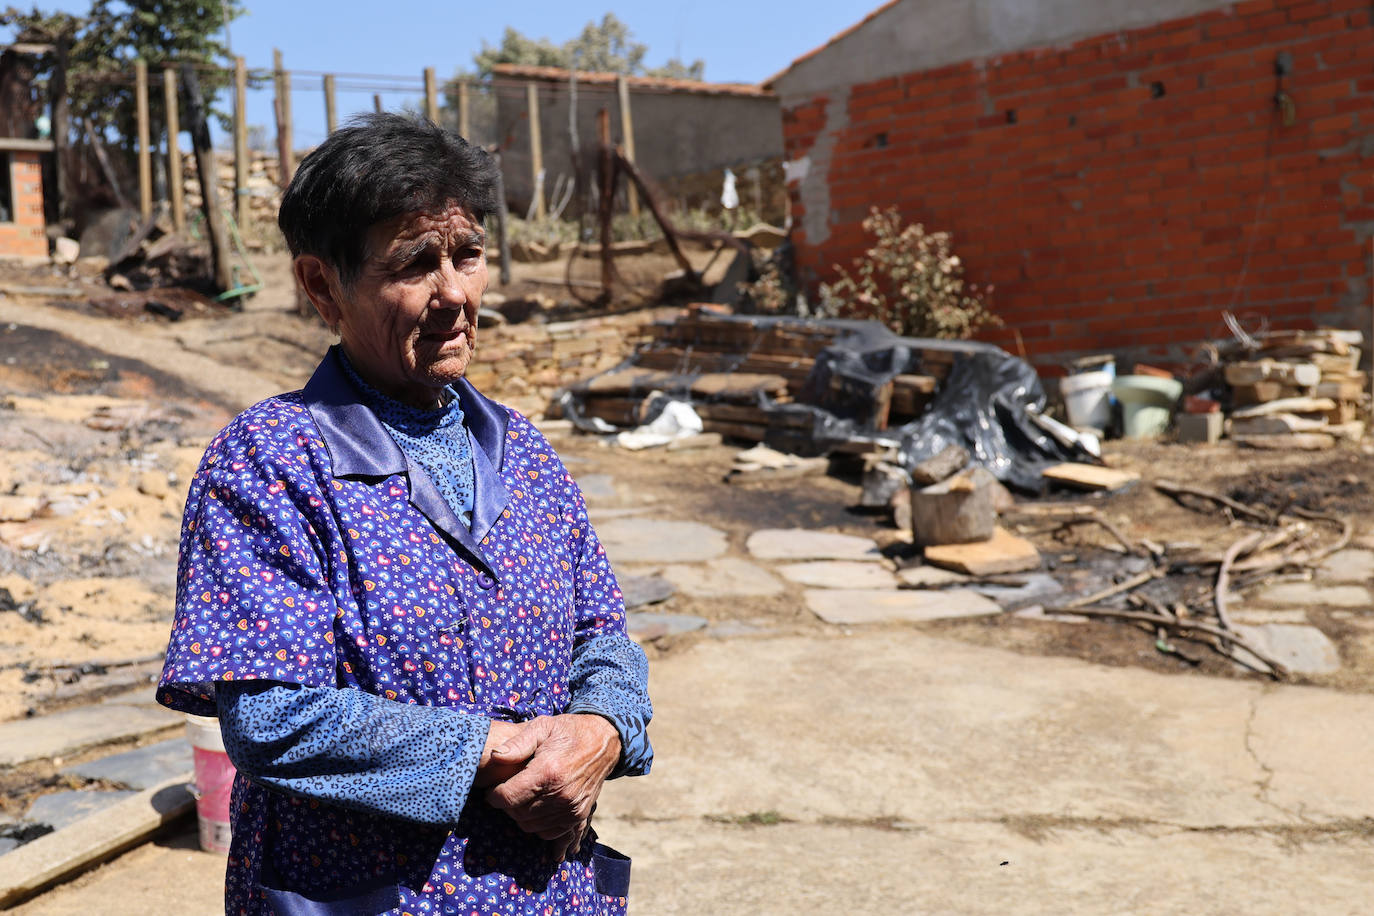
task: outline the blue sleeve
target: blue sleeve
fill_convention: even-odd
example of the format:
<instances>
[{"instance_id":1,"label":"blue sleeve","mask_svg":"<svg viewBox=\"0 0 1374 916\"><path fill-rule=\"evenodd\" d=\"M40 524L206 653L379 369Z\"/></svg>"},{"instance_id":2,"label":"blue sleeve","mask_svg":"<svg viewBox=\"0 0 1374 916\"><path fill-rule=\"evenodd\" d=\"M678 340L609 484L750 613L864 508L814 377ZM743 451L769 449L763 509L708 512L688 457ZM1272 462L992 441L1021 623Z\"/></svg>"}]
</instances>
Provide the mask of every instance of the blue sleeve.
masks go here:
<instances>
[{"instance_id":1,"label":"blue sleeve","mask_svg":"<svg viewBox=\"0 0 1374 916\"><path fill-rule=\"evenodd\" d=\"M489 718L452 709L400 703L350 688L322 688L258 681L218 684L216 691L218 713L226 751L237 769L249 779L285 793L373 813L433 825L457 824L473 782L490 726Z\"/></svg>"},{"instance_id":2,"label":"blue sleeve","mask_svg":"<svg viewBox=\"0 0 1374 916\"><path fill-rule=\"evenodd\" d=\"M574 650L569 681L569 691L572 699L566 713L590 713L603 716L615 726L621 740L621 758L609 777L646 775L650 770L654 754L646 731L653 714L652 705L647 691L648 665L643 650L627 636L607 634L581 643Z\"/></svg>"}]
</instances>

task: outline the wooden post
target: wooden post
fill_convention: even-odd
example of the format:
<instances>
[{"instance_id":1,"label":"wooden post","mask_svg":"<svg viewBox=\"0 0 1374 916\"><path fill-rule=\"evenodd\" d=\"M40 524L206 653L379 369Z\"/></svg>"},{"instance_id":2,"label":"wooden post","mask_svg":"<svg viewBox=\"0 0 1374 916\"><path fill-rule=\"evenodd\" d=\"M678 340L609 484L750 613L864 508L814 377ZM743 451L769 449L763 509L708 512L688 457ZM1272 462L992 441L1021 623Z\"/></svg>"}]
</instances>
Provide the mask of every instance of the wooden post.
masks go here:
<instances>
[{"instance_id":1,"label":"wooden post","mask_svg":"<svg viewBox=\"0 0 1374 916\"><path fill-rule=\"evenodd\" d=\"M291 103L291 77L289 71L284 69L282 52L274 48L274 71L278 102L278 134L279 180L280 186L284 188L288 185L294 171L293 126Z\"/></svg>"},{"instance_id":2,"label":"wooden post","mask_svg":"<svg viewBox=\"0 0 1374 916\"><path fill-rule=\"evenodd\" d=\"M56 39L54 68L50 80L51 128L54 145L55 186L58 220L64 220L70 212L68 188L70 182L66 172L70 135L69 101L67 94L66 74L71 36L64 32Z\"/></svg>"},{"instance_id":3,"label":"wooden post","mask_svg":"<svg viewBox=\"0 0 1374 916\"><path fill-rule=\"evenodd\" d=\"M323 78L327 133L332 134L337 128L336 100L335 79L334 74L326 74Z\"/></svg>"},{"instance_id":4,"label":"wooden post","mask_svg":"<svg viewBox=\"0 0 1374 916\"><path fill-rule=\"evenodd\" d=\"M458 124L459 134L466 139L470 133L470 118L469 85L466 80L461 80L459 84L458 97Z\"/></svg>"},{"instance_id":5,"label":"wooden post","mask_svg":"<svg viewBox=\"0 0 1374 916\"><path fill-rule=\"evenodd\" d=\"M496 152L494 156L497 169L497 182L496 186L497 210L495 215L498 235L498 250L500 263L498 276L501 284L507 287L511 282L511 260L508 230L508 213L504 185L502 162L500 152Z\"/></svg>"},{"instance_id":6,"label":"wooden post","mask_svg":"<svg viewBox=\"0 0 1374 916\"><path fill-rule=\"evenodd\" d=\"M600 200L598 217L600 225L601 257L601 303L608 306L612 300L613 292L612 286L614 277L612 220L616 185L616 162L615 151L611 144L609 111L603 107L598 112L598 149Z\"/></svg>"},{"instance_id":7,"label":"wooden post","mask_svg":"<svg viewBox=\"0 0 1374 916\"><path fill-rule=\"evenodd\" d=\"M205 118L198 79L193 64L183 63L182 78L187 94L189 130L195 155L205 218L209 236L214 283L221 290L228 290L233 286L227 233L218 197L216 161L208 125Z\"/></svg>"},{"instance_id":8,"label":"wooden post","mask_svg":"<svg viewBox=\"0 0 1374 916\"><path fill-rule=\"evenodd\" d=\"M425 91L426 116L435 124L439 124L439 111L435 71L433 67L426 67L423 72Z\"/></svg>"},{"instance_id":9,"label":"wooden post","mask_svg":"<svg viewBox=\"0 0 1374 916\"><path fill-rule=\"evenodd\" d=\"M177 84L176 73L170 68L164 68L163 73L164 102L167 139L168 175L167 177L174 229L178 232L184 231L185 221L183 190L182 163L179 147L179 135L180 131Z\"/></svg>"},{"instance_id":10,"label":"wooden post","mask_svg":"<svg viewBox=\"0 0 1374 916\"><path fill-rule=\"evenodd\" d=\"M631 163L635 163L635 153L633 124L628 81L624 75L620 75L617 79L624 157ZM637 220L639 214L639 204L637 192L634 183L627 183L627 199L630 215Z\"/></svg>"},{"instance_id":11,"label":"wooden post","mask_svg":"<svg viewBox=\"0 0 1374 916\"><path fill-rule=\"evenodd\" d=\"M235 85L235 100L233 116L233 128L235 163L235 172L234 209L235 219L241 229L246 226L249 220L248 184L249 174L249 155L247 141L246 108L246 64L244 58L236 56L234 73Z\"/></svg>"},{"instance_id":12,"label":"wooden post","mask_svg":"<svg viewBox=\"0 0 1374 916\"><path fill-rule=\"evenodd\" d=\"M381 94L373 94L374 110L377 113L383 113L384 109L383 106Z\"/></svg>"},{"instance_id":13,"label":"wooden post","mask_svg":"<svg viewBox=\"0 0 1374 916\"><path fill-rule=\"evenodd\" d=\"M542 220L546 217L546 210L543 191L543 174L542 143L537 86L533 80L527 83L527 112L529 124L534 202L534 213L536 218Z\"/></svg>"},{"instance_id":14,"label":"wooden post","mask_svg":"<svg viewBox=\"0 0 1374 916\"><path fill-rule=\"evenodd\" d=\"M147 66L144 60L140 59L135 61L139 190L139 204L141 217L146 220L152 215L152 186Z\"/></svg>"}]
</instances>

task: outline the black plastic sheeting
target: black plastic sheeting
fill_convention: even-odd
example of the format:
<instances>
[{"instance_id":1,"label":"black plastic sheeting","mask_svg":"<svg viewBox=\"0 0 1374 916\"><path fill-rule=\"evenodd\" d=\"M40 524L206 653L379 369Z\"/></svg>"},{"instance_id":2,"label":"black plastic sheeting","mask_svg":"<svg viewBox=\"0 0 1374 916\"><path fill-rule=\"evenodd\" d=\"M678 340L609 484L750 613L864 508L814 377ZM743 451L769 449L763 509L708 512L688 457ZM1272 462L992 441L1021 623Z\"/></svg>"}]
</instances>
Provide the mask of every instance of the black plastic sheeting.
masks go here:
<instances>
[{"instance_id":1,"label":"black plastic sheeting","mask_svg":"<svg viewBox=\"0 0 1374 916\"><path fill-rule=\"evenodd\" d=\"M799 455L819 455L855 441L897 443L900 464L908 470L954 443L968 449L974 463L983 466L1006 485L1030 494L1043 492L1042 469L1066 461L1098 461L1079 446L1065 444L1044 431L1030 416L1043 412L1048 399L1034 369L1024 361L986 343L898 337L879 322L840 320L820 322L843 331L833 344L820 352L796 403L778 404L761 395L759 406L770 414L787 414L794 422L771 429L764 444ZM877 431L874 420L878 392L898 374L937 374L927 362L937 358L951 367L922 417L904 425ZM581 411L586 382L573 386L563 401L565 415L586 431L602 431ZM668 399L691 400L685 393L693 376L684 373L677 384L657 384L663 395L649 405L651 419ZM738 315L734 319L762 329L774 323L816 325L813 320ZM610 372L634 367L634 357Z\"/></svg>"}]
</instances>

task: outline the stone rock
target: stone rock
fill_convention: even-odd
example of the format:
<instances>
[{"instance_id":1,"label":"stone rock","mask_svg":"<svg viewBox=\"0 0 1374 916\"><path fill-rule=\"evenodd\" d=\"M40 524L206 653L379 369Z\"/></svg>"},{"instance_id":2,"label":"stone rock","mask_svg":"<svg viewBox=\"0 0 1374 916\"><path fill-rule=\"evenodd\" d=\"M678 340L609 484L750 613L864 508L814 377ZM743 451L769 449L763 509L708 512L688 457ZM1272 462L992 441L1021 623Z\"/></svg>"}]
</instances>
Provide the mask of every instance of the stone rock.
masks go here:
<instances>
[{"instance_id":1,"label":"stone rock","mask_svg":"<svg viewBox=\"0 0 1374 916\"><path fill-rule=\"evenodd\" d=\"M743 596L773 596L784 591L785 585L766 569L746 560L730 557L722 557L702 565L672 565L661 568L660 574L685 594L698 598L721 598Z\"/></svg>"},{"instance_id":2,"label":"stone rock","mask_svg":"<svg viewBox=\"0 0 1374 916\"><path fill-rule=\"evenodd\" d=\"M52 258L57 264L68 265L75 263L80 255L81 246L77 240L67 237L60 237L54 240L54 249Z\"/></svg>"},{"instance_id":3,"label":"stone rock","mask_svg":"<svg viewBox=\"0 0 1374 916\"><path fill-rule=\"evenodd\" d=\"M42 505L41 501L37 498L5 494L0 496L0 522L22 522L30 520L38 512Z\"/></svg>"},{"instance_id":4,"label":"stone rock","mask_svg":"<svg viewBox=\"0 0 1374 916\"><path fill-rule=\"evenodd\" d=\"M1336 647L1322 631L1311 626L1270 623L1257 626L1236 624L1237 633L1295 673L1308 674L1327 674L1340 670L1340 659ZM1237 647L1237 654L1243 657L1249 654ZM1265 666L1255 661L1255 667L1263 670Z\"/></svg>"},{"instance_id":5,"label":"stone rock","mask_svg":"<svg viewBox=\"0 0 1374 916\"><path fill-rule=\"evenodd\" d=\"M630 635L638 640L649 640L696 631L707 626L708 620L697 616L654 612L632 612L627 615L627 628Z\"/></svg>"},{"instance_id":6,"label":"stone rock","mask_svg":"<svg viewBox=\"0 0 1374 916\"><path fill-rule=\"evenodd\" d=\"M172 739L103 758L62 768L61 773L89 780L100 780L138 790L146 789L178 776L190 779L194 769L193 755L190 744L183 738Z\"/></svg>"},{"instance_id":7,"label":"stone rock","mask_svg":"<svg viewBox=\"0 0 1374 916\"><path fill-rule=\"evenodd\" d=\"M855 589L815 589L804 592L806 604L820 619L833 624L861 624L926 621L962 617L999 614L1003 611L997 603L968 589L955 589L942 591Z\"/></svg>"},{"instance_id":8,"label":"stone rock","mask_svg":"<svg viewBox=\"0 0 1374 916\"><path fill-rule=\"evenodd\" d=\"M1310 583L1278 583L1256 592L1255 600L1269 604L1308 607L1370 607L1374 602L1368 589L1362 586L1350 585L1327 586Z\"/></svg>"},{"instance_id":9,"label":"stone rock","mask_svg":"<svg viewBox=\"0 0 1374 916\"><path fill-rule=\"evenodd\" d=\"M953 571L933 566L925 565L906 568L899 571L897 576L903 586L914 588L922 588L931 589L968 582L972 577Z\"/></svg>"},{"instance_id":10,"label":"stone rock","mask_svg":"<svg viewBox=\"0 0 1374 916\"><path fill-rule=\"evenodd\" d=\"M10 837L0 837L0 856L16 848L20 845L20 841Z\"/></svg>"},{"instance_id":11,"label":"stone rock","mask_svg":"<svg viewBox=\"0 0 1374 916\"><path fill-rule=\"evenodd\" d=\"M896 588L898 579L879 563L852 561L818 561L782 566L778 571L786 579L811 587L843 589Z\"/></svg>"},{"instance_id":12,"label":"stone rock","mask_svg":"<svg viewBox=\"0 0 1374 916\"><path fill-rule=\"evenodd\" d=\"M1305 610L1261 610L1241 608L1230 611L1229 616L1233 623L1259 625L1272 623L1293 624L1299 625L1308 623L1308 618Z\"/></svg>"},{"instance_id":13,"label":"stone rock","mask_svg":"<svg viewBox=\"0 0 1374 916\"><path fill-rule=\"evenodd\" d=\"M112 791L90 790L59 791L35 799L25 815L26 820L60 829L138 793L128 790Z\"/></svg>"},{"instance_id":14,"label":"stone rock","mask_svg":"<svg viewBox=\"0 0 1374 916\"><path fill-rule=\"evenodd\" d=\"M1374 580L1374 550L1356 549L1345 549L1332 554L1323 561L1320 568L1322 578L1331 581L1345 583L1364 583Z\"/></svg>"},{"instance_id":15,"label":"stone rock","mask_svg":"<svg viewBox=\"0 0 1374 916\"><path fill-rule=\"evenodd\" d=\"M164 498L170 494L170 487L166 472L154 470L148 470L140 474L137 483L137 487L140 492L146 495L158 498Z\"/></svg>"},{"instance_id":16,"label":"stone rock","mask_svg":"<svg viewBox=\"0 0 1374 916\"><path fill-rule=\"evenodd\" d=\"M608 555L614 563L688 563L710 560L725 554L728 545L726 534L701 523L637 518L621 518L612 520L598 527L598 532Z\"/></svg>"},{"instance_id":17,"label":"stone rock","mask_svg":"<svg viewBox=\"0 0 1374 916\"><path fill-rule=\"evenodd\" d=\"M672 597L676 590L672 583L657 576L631 576L619 576L619 583L627 610L662 602Z\"/></svg>"},{"instance_id":18,"label":"stone rock","mask_svg":"<svg viewBox=\"0 0 1374 916\"><path fill-rule=\"evenodd\" d=\"M746 547L753 556L762 559L789 560L853 560L878 561L884 559L875 542L867 538L836 533L793 528L795 529L765 529L754 532L747 540Z\"/></svg>"}]
</instances>

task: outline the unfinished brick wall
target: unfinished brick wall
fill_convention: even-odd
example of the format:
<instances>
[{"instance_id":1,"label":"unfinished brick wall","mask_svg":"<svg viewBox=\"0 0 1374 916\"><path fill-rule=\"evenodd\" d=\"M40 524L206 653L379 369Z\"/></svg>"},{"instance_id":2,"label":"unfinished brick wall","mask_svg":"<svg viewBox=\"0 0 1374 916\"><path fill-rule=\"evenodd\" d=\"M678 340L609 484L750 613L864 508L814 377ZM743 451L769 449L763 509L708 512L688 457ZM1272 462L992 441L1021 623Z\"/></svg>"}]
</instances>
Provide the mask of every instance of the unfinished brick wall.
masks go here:
<instances>
[{"instance_id":1,"label":"unfinished brick wall","mask_svg":"<svg viewBox=\"0 0 1374 916\"><path fill-rule=\"evenodd\" d=\"M1371 0L1248 0L1199 16L1136 30L842 88L827 96L784 102L784 134L789 160L810 156L812 175L791 185L798 264L812 288L867 247L860 223L871 206L896 204L908 219L951 232L973 282L995 284L993 305L1008 327L980 335L1015 352L1019 339L1034 362L1049 366L1078 353L1112 351L1169 360L1192 341L1226 335L1220 314L1228 309L1287 328L1329 323L1370 330L1371 241L1374 237L1374 30ZM825 238L807 238L807 207L828 207ZM1291 55L1291 73L1278 81L1274 66L1279 54ZM1281 89L1293 101L1291 125L1274 99Z\"/></svg>"},{"instance_id":2,"label":"unfinished brick wall","mask_svg":"<svg viewBox=\"0 0 1374 916\"><path fill-rule=\"evenodd\" d=\"M12 173L8 178L12 183L14 209L13 222L0 222L0 258L46 258L49 252L45 231L40 156L36 151L0 151L0 162L8 155ZM7 176L0 175L0 180L7 180Z\"/></svg>"}]
</instances>

